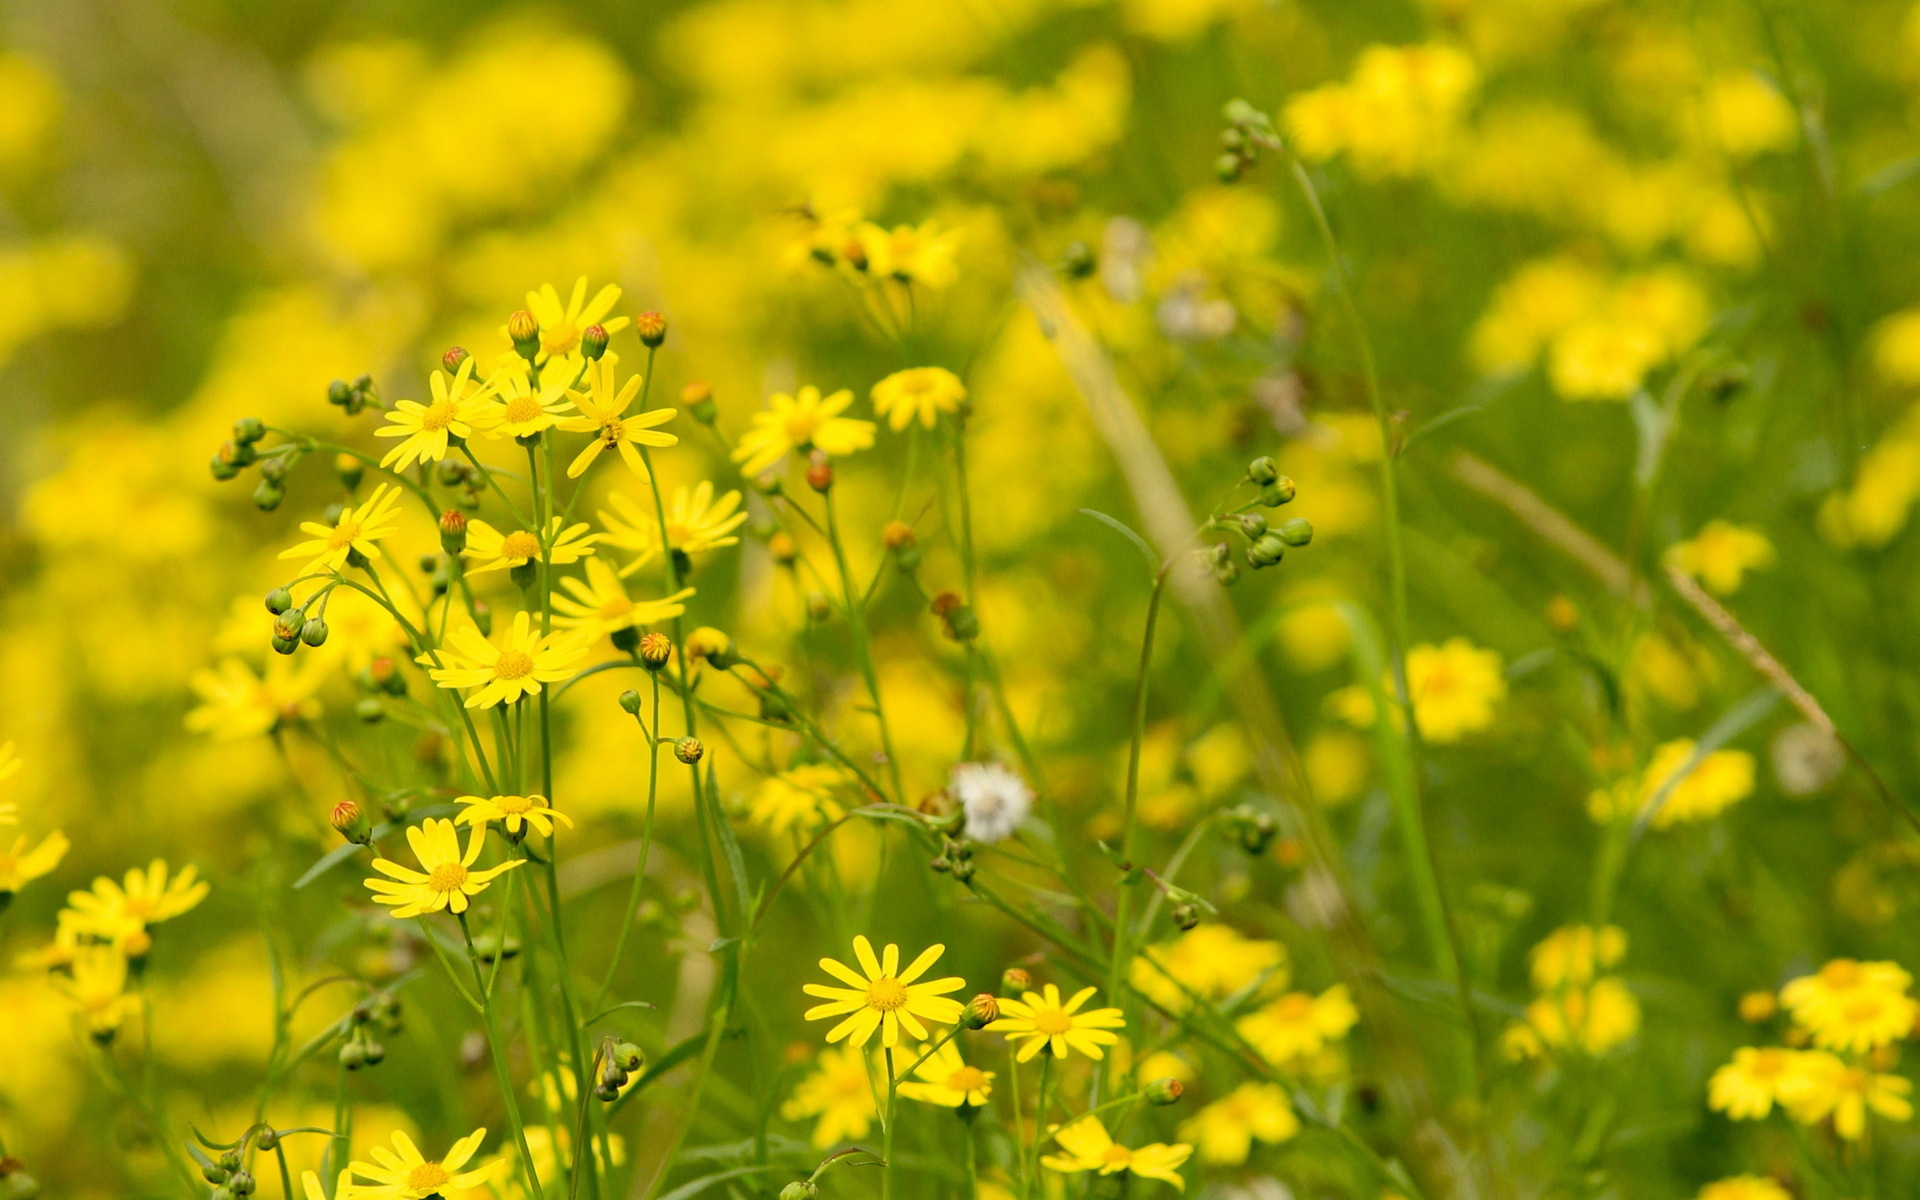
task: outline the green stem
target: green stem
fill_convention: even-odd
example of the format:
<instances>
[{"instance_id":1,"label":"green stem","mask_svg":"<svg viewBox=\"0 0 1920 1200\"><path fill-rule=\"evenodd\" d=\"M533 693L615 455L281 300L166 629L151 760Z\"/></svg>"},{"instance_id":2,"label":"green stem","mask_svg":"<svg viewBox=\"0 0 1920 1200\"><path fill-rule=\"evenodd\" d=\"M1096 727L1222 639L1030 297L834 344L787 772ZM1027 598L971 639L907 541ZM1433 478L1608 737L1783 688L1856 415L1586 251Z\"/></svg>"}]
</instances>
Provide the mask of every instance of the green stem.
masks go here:
<instances>
[{"instance_id":1,"label":"green stem","mask_svg":"<svg viewBox=\"0 0 1920 1200\"><path fill-rule=\"evenodd\" d=\"M466 918L462 912L459 921L476 984L482 989L483 997L479 1003L493 1067L515 1143L519 1152L525 1187L534 1200L541 1200L544 1194L534 1164L534 1158L526 1138L517 1100L491 999L484 996L484 981Z\"/></svg>"},{"instance_id":2,"label":"green stem","mask_svg":"<svg viewBox=\"0 0 1920 1200\"><path fill-rule=\"evenodd\" d=\"M872 658L863 616L857 607L855 583L848 564L838 526L832 490L824 494L828 538L840 577L850 637L858 666L867 687L893 787L893 797L897 803L905 804L905 793L898 758L894 751L891 735Z\"/></svg>"}]
</instances>

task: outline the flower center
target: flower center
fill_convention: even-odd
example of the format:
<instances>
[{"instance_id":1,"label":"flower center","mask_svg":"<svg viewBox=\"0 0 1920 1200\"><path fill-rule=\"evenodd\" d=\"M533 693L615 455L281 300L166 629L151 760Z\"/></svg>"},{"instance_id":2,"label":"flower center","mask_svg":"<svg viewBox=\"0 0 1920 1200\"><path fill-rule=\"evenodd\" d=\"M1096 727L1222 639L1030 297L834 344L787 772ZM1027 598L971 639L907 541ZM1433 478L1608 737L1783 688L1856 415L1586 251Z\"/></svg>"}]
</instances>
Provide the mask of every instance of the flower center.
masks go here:
<instances>
[{"instance_id":1,"label":"flower center","mask_svg":"<svg viewBox=\"0 0 1920 1200\"><path fill-rule=\"evenodd\" d=\"M458 404L451 398L434 401L420 417L422 431L439 431L447 429L454 421L458 412Z\"/></svg>"},{"instance_id":2,"label":"flower center","mask_svg":"<svg viewBox=\"0 0 1920 1200\"><path fill-rule=\"evenodd\" d=\"M458 862L447 862L436 866L430 873L427 886L435 892L446 893L458 890L467 880L469 873L466 867ZM444 1174L438 1182L445 1182Z\"/></svg>"},{"instance_id":3,"label":"flower center","mask_svg":"<svg viewBox=\"0 0 1920 1200\"><path fill-rule=\"evenodd\" d=\"M599 608L598 614L603 620L614 621L622 619L630 615L634 607L633 600L623 597L608 600Z\"/></svg>"},{"instance_id":4,"label":"flower center","mask_svg":"<svg viewBox=\"0 0 1920 1200\"><path fill-rule=\"evenodd\" d=\"M949 1074L945 1085L952 1090L962 1092L971 1092L981 1090L987 1082L985 1074L981 1069L971 1066L964 1066Z\"/></svg>"},{"instance_id":5,"label":"flower center","mask_svg":"<svg viewBox=\"0 0 1920 1200\"><path fill-rule=\"evenodd\" d=\"M518 424L534 420L542 414L542 408L537 397L531 394L512 397L505 406L505 419L509 422Z\"/></svg>"},{"instance_id":6,"label":"flower center","mask_svg":"<svg viewBox=\"0 0 1920 1200\"><path fill-rule=\"evenodd\" d=\"M360 521L342 521L329 536L327 544L330 550L337 550L350 546L360 535L363 527Z\"/></svg>"},{"instance_id":7,"label":"flower center","mask_svg":"<svg viewBox=\"0 0 1920 1200\"><path fill-rule=\"evenodd\" d=\"M516 815L523 814L531 810L534 806L532 798L523 796L502 796L495 799L495 803L503 812Z\"/></svg>"},{"instance_id":8,"label":"flower center","mask_svg":"<svg viewBox=\"0 0 1920 1200\"><path fill-rule=\"evenodd\" d=\"M540 556L540 541L534 534L526 531L517 531L505 536L502 540L499 553L502 558L534 559Z\"/></svg>"},{"instance_id":9,"label":"flower center","mask_svg":"<svg viewBox=\"0 0 1920 1200\"><path fill-rule=\"evenodd\" d=\"M623 439L624 433L623 421L616 417L603 418L601 429L601 439L606 446L610 448L614 446Z\"/></svg>"},{"instance_id":10,"label":"flower center","mask_svg":"<svg viewBox=\"0 0 1920 1200\"><path fill-rule=\"evenodd\" d=\"M429 1192L439 1188L448 1183L451 1177L449 1172L438 1163L424 1163L411 1170L407 1176L407 1184L410 1189L425 1192Z\"/></svg>"},{"instance_id":11,"label":"flower center","mask_svg":"<svg viewBox=\"0 0 1920 1200\"><path fill-rule=\"evenodd\" d=\"M1311 998L1303 993L1296 993L1282 997L1275 1005L1275 1015L1285 1021L1305 1021L1311 1013Z\"/></svg>"},{"instance_id":12,"label":"flower center","mask_svg":"<svg viewBox=\"0 0 1920 1200\"><path fill-rule=\"evenodd\" d=\"M1129 1148L1115 1143L1105 1148L1101 1156L1103 1162L1110 1165L1125 1166L1130 1163L1132 1152Z\"/></svg>"},{"instance_id":13,"label":"flower center","mask_svg":"<svg viewBox=\"0 0 1920 1200\"><path fill-rule=\"evenodd\" d=\"M1063 1009L1055 1008L1038 1011L1032 1019L1034 1027L1038 1032L1052 1037L1063 1034L1072 1029L1072 1017Z\"/></svg>"},{"instance_id":14,"label":"flower center","mask_svg":"<svg viewBox=\"0 0 1920 1200\"><path fill-rule=\"evenodd\" d=\"M1840 959L1827 964L1820 972L1823 982L1833 989L1847 989L1859 985L1861 974L1858 963L1852 960Z\"/></svg>"},{"instance_id":15,"label":"flower center","mask_svg":"<svg viewBox=\"0 0 1920 1200\"><path fill-rule=\"evenodd\" d=\"M801 410L793 413L786 418L784 424L784 431L789 442L797 446L805 446L811 443L821 423L821 419L816 412Z\"/></svg>"},{"instance_id":16,"label":"flower center","mask_svg":"<svg viewBox=\"0 0 1920 1200\"><path fill-rule=\"evenodd\" d=\"M581 331L573 324L564 320L551 328L543 331L542 346L549 356L570 354L581 342Z\"/></svg>"},{"instance_id":17,"label":"flower center","mask_svg":"<svg viewBox=\"0 0 1920 1200\"><path fill-rule=\"evenodd\" d=\"M1867 1023L1880 1015L1883 1009L1883 1005L1878 997L1868 994L1853 1000L1844 1007L1843 1016L1847 1022L1855 1024Z\"/></svg>"},{"instance_id":18,"label":"flower center","mask_svg":"<svg viewBox=\"0 0 1920 1200\"><path fill-rule=\"evenodd\" d=\"M510 650L502 653L494 665L494 678L501 680L515 680L524 678L533 672L534 665L532 657L524 651Z\"/></svg>"},{"instance_id":19,"label":"flower center","mask_svg":"<svg viewBox=\"0 0 1920 1200\"><path fill-rule=\"evenodd\" d=\"M687 524L669 521L667 525L667 534L669 546L683 546L688 540L689 530Z\"/></svg>"},{"instance_id":20,"label":"flower center","mask_svg":"<svg viewBox=\"0 0 1920 1200\"><path fill-rule=\"evenodd\" d=\"M870 1006L885 1012L899 1009L907 1002L908 996L907 988L896 978L890 976L871 981L867 989L867 1001Z\"/></svg>"}]
</instances>

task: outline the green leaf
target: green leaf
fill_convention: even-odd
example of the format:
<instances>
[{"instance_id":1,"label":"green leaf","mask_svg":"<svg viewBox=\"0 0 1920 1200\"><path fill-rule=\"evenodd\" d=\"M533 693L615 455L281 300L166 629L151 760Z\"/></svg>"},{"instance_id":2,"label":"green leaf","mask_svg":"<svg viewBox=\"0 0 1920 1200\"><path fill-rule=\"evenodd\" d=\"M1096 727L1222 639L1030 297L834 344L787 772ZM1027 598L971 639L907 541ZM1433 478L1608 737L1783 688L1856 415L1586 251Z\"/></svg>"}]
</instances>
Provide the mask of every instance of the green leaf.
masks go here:
<instances>
[{"instance_id":1,"label":"green leaf","mask_svg":"<svg viewBox=\"0 0 1920 1200\"><path fill-rule=\"evenodd\" d=\"M1089 508L1079 508L1079 512L1104 524L1121 534L1140 550L1151 573L1158 573L1162 565L1159 557L1145 538L1121 521L1101 511Z\"/></svg>"},{"instance_id":2,"label":"green leaf","mask_svg":"<svg viewBox=\"0 0 1920 1200\"><path fill-rule=\"evenodd\" d=\"M655 1010L657 1006L649 1002L638 1000L631 1000L612 1005L595 1014L587 1020L587 1024L592 1024L615 1012L628 1009L638 1009Z\"/></svg>"},{"instance_id":3,"label":"green leaf","mask_svg":"<svg viewBox=\"0 0 1920 1200\"><path fill-rule=\"evenodd\" d=\"M659 1200L687 1200L717 1183L752 1174L773 1171L792 1171L794 1168L771 1165L734 1167L733 1168L698 1178L663 1195Z\"/></svg>"}]
</instances>

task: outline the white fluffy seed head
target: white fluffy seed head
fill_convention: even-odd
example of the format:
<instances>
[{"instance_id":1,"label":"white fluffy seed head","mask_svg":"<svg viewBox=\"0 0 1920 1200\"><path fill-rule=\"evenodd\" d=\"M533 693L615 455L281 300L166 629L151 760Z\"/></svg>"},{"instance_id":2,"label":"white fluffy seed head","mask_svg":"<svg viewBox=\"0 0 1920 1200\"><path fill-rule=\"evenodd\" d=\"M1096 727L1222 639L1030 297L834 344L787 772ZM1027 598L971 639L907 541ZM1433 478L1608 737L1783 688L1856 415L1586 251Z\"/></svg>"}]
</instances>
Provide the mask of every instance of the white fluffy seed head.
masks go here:
<instances>
[{"instance_id":1,"label":"white fluffy seed head","mask_svg":"<svg viewBox=\"0 0 1920 1200\"><path fill-rule=\"evenodd\" d=\"M965 815L965 832L971 838L982 843L994 843L1012 835L1026 818L1032 808L1033 792L1022 778L1004 765L997 763L962 763L955 766L950 775L949 792L960 804Z\"/></svg>"}]
</instances>

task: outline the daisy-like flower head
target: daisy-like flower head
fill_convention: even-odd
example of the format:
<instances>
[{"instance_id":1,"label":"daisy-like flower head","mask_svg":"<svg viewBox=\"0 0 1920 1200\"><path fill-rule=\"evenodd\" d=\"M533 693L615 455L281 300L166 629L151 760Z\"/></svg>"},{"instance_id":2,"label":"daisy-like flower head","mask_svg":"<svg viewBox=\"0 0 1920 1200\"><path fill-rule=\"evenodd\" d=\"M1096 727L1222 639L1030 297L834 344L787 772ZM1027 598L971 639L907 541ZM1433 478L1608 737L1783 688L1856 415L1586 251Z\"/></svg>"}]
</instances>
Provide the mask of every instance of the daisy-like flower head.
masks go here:
<instances>
[{"instance_id":1,"label":"daisy-like flower head","mask_svg":"<svg viewBox=\"0 0 1920 1200\"><path fill-rule=\"evenodd\" d=\"M1765 1118L1779 1100L1779 1087L1792 1071L1797 1052L1775 1047L1744 1047L1735 1051L1733 1059L1715 1071L1708 1083L1709 1107L1735 1120L1759 1120Z\"/></svg>"},{"instance_id":2,"label":"daisy-like flower head","mask_svg":"<svg viewBox=\"0 0 1920 1200\"><path fill-rule=\"evenodd\" d=\"M1184 1191L1184 1182L1177 1169L1192 1155L1192 1145L1156 1143L1129 1149L1115 1142L1097 1116L1090 1114L1054 1132L1054 1140L1065 1153L1041 1157L1041 1164L1054 1171L1064 1173L1095 1171L1104 1176L1124 1171L1141 1178L1161 1180Z\"/></svg>"},{"instance_id":3,"label":"daisy-like flower head","mask_svg":"<svg viewBox=\"0 0 1920 1200\"><path fill-rule=\"evenodd\" d=\"M498 795L490 797L468 795L456 797L456 802L464 806L457 816L457 822L479 828L497 820L510 839L517 841L529 826L544 836L552 837L556 821L572 829L573 823L567 815L553 808L545 796Z\"/></svg>"},{"instance_id":4,"label":"daisy-like flower head","mask_svg":"<svg viewBox=\"0 0 1920 1200\"><path fill-rule=\"evenodd\" d=\"M1069 1048L1096 1060L1104 1057L1103 1047L1115 1044L1119 1036L1111 1031L1125 1026L1124 1014L1117 1007L1080 1011L1097 989L1089 985L1062 1004L1058 988L1049 982L1041 993L1027 992L1018 1000L1003 998L999 1001L1002 1017L984 1027L987 1031L1004 1033L1010 1042L1020 1043L1017 1061L1028 1062L1047 1047L1055 1058L1066 1058Z\"/></svg>"},{"instance_id":5,"label":"daisy-like flower head","mask_svg":"<svg viewBox=\"0 0 1920 1200\"><path fill-rule=\"evenodd\" d=\"M1779 1102L1796 1122L1811 1125L1831 1118L1835 1133L1846 1141L1857 1141L1866 1134L1869 1113L1897 1123L1912 1118L1911 1081L1902 1076L1878 1073L1863 1066L1851 1066L1833 1054L1818 1050L1798 1053L1776 1089Z\"/></svg>"},{"instance_id":6,"label":"daisy-like flower head","mask_svg":"<svg viewBox=\"0 0 1920 1200\"><path fill-rule=\"evenodd\" d=\"M824 1149L846 1140L865 1138L878 1114L874 1101L875 1092L864 1051L851 1045L823 1048L816 1061L815 1069L800 1081L790 1098L782 1105L781 1116L788 1120L817 1118L812 1137L813 1146Z\"/></svg>"},{"instance_id":7,"label":"daisy-like flower head","mask_svg":"<svg viewBox=\"0 0 1920 1200\"><path fill-rule=\"evenodd\" d=\"M204 900L210 885L197 879L197 867L189 865L170 877L168 863L156 857L146 870L130 868L120 884L104 876L95 879L91 890L70 892L68 902L76 931L113 944L129 957L141 957L150 947L149 927L190 911Z\"/></svg>"},{"instance_id":8,"label":"daisy-like flower head","mask_svg":"<svg viewBox=\"0 0 1920 1200\"><path fill-rule=\"evenodd\" d=\"M1717 519L1708 523L1692 540L1674 544L1665 555L1665 563L1700 579L1708 589L1720 595L1731 595L1739 589L1747 572L1771 566L1776 561L1776 553L1769 540L1759 530Z\"/></svg>"},{"instance_id":9,"label":"daisy-like flower head","mask_svg":"<svg viewBox=\"0 0 1920 1200\"><path fill-rule=\"evenodd\" d=\"M696 593L694 588L685 588L671 596L657 600L639 601L630 597L616 572L601 557L587 560L585 581L571 577L561 579L561 588L569 594L553 596L554 624L561 628L581 631L591 638L653 624L683 615L686 601Z\"/></svg>"},{"instance_id":10,"label":"daisy-like flower head","mask_svg":"<svg viewBox=\"0 0 1920 1200\"><path fill-rule=\"evenodd\" d=\"M1285 1089L1271 1082L1246 1082L1179 1125L1179 1137L1197 1145L1202 1161L1224 1165L1239 1165L1247 1160L1255 1140L1272 1145L1286 1141L1298 1134L1300 1126Z\"/></svg>"},{"instance_id":11,"label":"daisy-like flower head","mask_svg":"<svg viewBox=\"0 0 1920 1200\"><path fill-rule=\"evenodd\" d=\"M517 857L487 869L473 869L485 841L485 822L475 824L463 854L454 821L430 818L419 826L407 827L407 838L422 869L417 871L378 857L371 866L385 878L368 878L363 881L379 903L394 906L395 918L407 918L445 910L458 915L468 910L472 897L485 890L496 876L523 864Z\"/></svg>"},{"instance_id":12,"label":"daisy-like flower head","mask_svg":"<svg viewBox=\"0 0 1920 1200\"><path fill-rule=\"evenodd\" d=\"M749 805L748 820L774 836L783 836L796 829L810 830L816 825L837 819L845 813L845 807L836 797L854 785L855 779L845 768L830 764L802 764L762 780Z\"/></svg>"},{"instance_id":13,"label":"daisy-like flower head","mask_svg":"<svg viewBox=\"0 0 1920 1200\"><path fill-rule=\"evenodd\" d=\"M485 521L473 520L467 525L467 545L462 554L471 561L466 571L471 574L523 566L530 562L545 559L554 565L570 564L594 553L593 545L601 536L589 532L590 526L584 521L562 528L563 518L556 516L549 523L550 550L544 547L540 535L532 531L518 530L503 534Z\"/></svg>"},{"instance_id":14,"label":"daisy-like flower head","mask_svg":"<svg viewBox=\"0 0 1920 1200\"><path fill-rule=\"evenodd\" d=\"M387 424L375 430L375 436L404 439L381 458L381 467L404 471L417 462L437 462L444 458L453 440L471 437L476 427L484 429L494 416L486 387L473 384L474 359L467 358L452 377L437 369L430 376L431 403L423 405L413 400L400 400L387 415Z\"/></svg>"},{"instance_id":15,"label":"daisy-like flower head","mask_svg":"<svg viewBox=\"0 0 1920 1200\"><path fill-rule=\"evenodd\" d=\"M900 1082L897 1093L908 1098L950 1108L985 1106L991 1094L995 1073L966 1064L955 1041L949 1039L926 1057L914 1071L915 1080ZM916 1059L926 1051L922 1050L915 1053Z\"/></svg>"},{"instance_id":16,"label":"daisy-like flower head","mask_svg":"<svg viewBox=\"0 0 1920 1200\"><path fill-rule=\"evenodd\" d=\"M1896 963L1833 959L1814 974L1793 979L1781 990L1781 999L1796 1023L1812 1033L1815 1044L1825 1049L1860 1052L1896 1041L1910 1033L1920 1006L1906 993L1912 982L1911 975Z\"/></svg>"},{"instance_id":17,"label":"daisy-like flower head","mask_svg":"<svg viewBox=\"0 0 1920 1200\"><path fill-rule=\"evenodd\" d=\"M522 365L520 370L506 369L489 379L488 386L497 399L496 409L484 429L490 437L529 438L557 425L560 420L574 415L574 406L569 397L569 384L572 377L561 370L546 374L536 389L524 368L524 360L514 359Z\"/></svg>"},{"instance_id":18,"label":"daisy-like flower head","mask_svg":"<svg viewBox=\"0 0 1920 1200\"><path fill-rule=\"evenodd\" d=\"M595 437L568 466L568 478L579 478L604 450L616 450L636 476L651 483L650 474L636 446L667 447L677 444L677 436L655 430L678 414L676 409L664 406L628 416L626 411L642 387L642 375L632 375L620 385L611 357L603 357L587 366L588 392L570 392L581 415L557 422L557 428L567 431L592 433Z\"/></svg>"},{"instance_id":19,"label":"daisy-like flower head","mask_svg":"<svg viewBox=\"0 0 1920 1200\"><path fill-rule=\"evenodd\" d=\"M899 948L889 943L877 959L868 938L857 935L852 943L861 973L831 958L821 958L820 968L849 986L804 985L805 993L828 1001L806 1011L807 1021L843 1017L827 1034L829 1044L847 1039L852 1046L863 1047L879 1029L884 1047L898 1046L902 1028L914 1039L927 1040L925 1020L941 1026L958 1022L963 1010L961 1004L945 995L965 987L965 980L954 976L923 982L916 982L944 953L944 945L936 944L923 951L903 972L899 968Z\"/></svg>"},{"instance_id":20,"label":"daisy-like flower head","mask_svg":"<svg viewBox=\"0 0 1920 1200\"><path fill-rule=\"evenodd\" d=\"M1344 985L1336 985L1317 996L1304 992L1295 992L1280 996L1264 1007L1235 1021L1235 1029L1271 1063L1284 1064L1316 1055L1330 1042L1342 1039L1358 1020L1358 1014Z\"/></svg>"},{"instance_id":21,"label":"daisy-like flower head","mask_svg":"<svg viewBox=\"0 0 1920 1200\"><path fill-rule=\"evenodd\" d=\"M957 277L955 252L959 238L958 231L941 231L935 222L927 221L918 226L899 225L889 229L864 221L855 232L865 256L866 269L873 278L889 278L905 284L918 284L936 290L949 286Z\"/></svg>"},{"instance_id":22,"label":"daisy-like flower head","mask_svg":"<svg viewBox=\"0 0 1920 1200\"><path fill-rule=\"evenodd\" d=\"M364 504L344 508L335 524L330 526L317 522L302 522L300 528L312 538L293 546L279 554L280 559L308 559L298 572L303 576L325 571L339 571L355 553L368 561L382 557L376 540L392 535L398 529L398 515L394 510L402 493L398 487L382 483L377 486Z\"/></svg>"},{"instance_id":23,"label":"daisy-like flower head","mask_svg":"<svg viewBox=\"0 0 1920 1200\"><path fill-rule=\"evenodd\" d=\"M68 971L50 976L50 981L68 1000L92 1037L101 1042L109 1041L128 1018L139 1011L138 997L127 992L128 961L119 951L109 946L91 945L79 949L68 965Z\"/></svg>"},{"instance_id":24,"label":"daisy-like flower head","mask_svg":"<svg viewBox=\"0 0 1920 1200\"><path fill-rule=\"evenodd\" d=\"M571 382L578 374L584 358L579 351L585 330L597 323L611 335L625 328L630 322L626 316L609 317L623 292L617 285L605 285L588 300L588 281L584 276L579 278L564 305L556 288L550 283L526 294L527 308L539 322L540 347L535 362L543 367L557 359L559 369L542 373L557 375ZM503 324L500 331L503 337L510 337Z\"/></svg>"},{"instance_id":25,"label":"daisy-like flower head","mask_svg":"<svg viewBox=\"0 0 1920 1200\"><path fill-rule=\"evenodd\" d=\"M33 850L28 850L26 836L17 836L9 849L0 845L0 898L10 897L32 880L46 875L56 867L70 848L69 841L61 831L54 831L46 836Z\"/></svg>"},{"instance_id":26,"label":"daisy-like flower head","mask_svg":"<svg viewBox=\"0 0 1920 1200\"><path fill-rule=\"evenodd\" d=\"M461 1169L473 1158L487 1132L481 1127L455 1143L440 1161L428 1161L405 1132L396 1130L392 1135L393 1150L378 1146L371 1149L372 1164L356 1161L349 1164L348 1172L368 1182L352 1184L352 1200L422 1200L445 1193L477 1188L488 1182L494 1171L490 1164L464 1173Z\"/></svg>"},{"instance_id":27,"label":"daisy-like flower head","mask_svg":"<svg viewBox=\"0 0 1920 1200\"><path fill-rule=\"evenodd\" d=\"M953 372L937 367L922 367L903 370L887 376L872 388L871 397L876 414L887 418L891 430L902 431L917 417L924 428L934 429L940 414L958 411L967 396L965 386Z\"/></svg>"},{"instance_id":28,"label":"daisy-like flower head","mask_svg":"<svg viewBox=\"0 0 1920 1200\"><path fill-rule=\"evenodd\" d=\"M741 492L732 489L715 500L713 484L703 480L690 491L684 486L676 488L665 510L668 546L681 557L739 543L733 532L746 522L747 514L740 510ZM622 493L614 492L607 497L614 513L603 510L597 513L606 532L603 536L605 543L636 554L633 560L619 572L623 578L655 559L659 552L659 522L653 509L641 506Z\"/></svg>"},{"instance_id":29,"label":"daisy-like flower head","mask_svg":"<svg viewBox=\"0 0 1920 1200\"><path fill-rule=\"evenodd\" d=\"M768 410L753 414L751 428L742 436L731 456L750 477L774 465L790 452L817 448L833 457L842 457L874 445L875 427L872 422L838 416L852 402L854 393L844 388L823 398L819 388L808 384L793 395L777 394L770 397Z\"/></svg>"},{"instance_id":30,"label":"daisy-like flower head","mask_svg":"<svg viewBox=\"0 0 1920 1200\"><path fill-rule=\"evenodd\" d=\"M188 712L184 724L189 731L206 733L221 742L265 735L283 723L317 718L323 709L315 696L333 672L334 663L325 656L301 656L294 658L276 655L272 656L258 677L249 664L240 658L224 658L215 667L198 670L189 679L190 686L203 703Z\"/></svg>"},{"instance_id":31,"label":"daisy-like flower head","mask_svg":"<svg viewBox=\"0 0 1920 1200\"><path fill-rule=\"evenodd\" d=\"M529 613L518 613L499 646L493 645L471 625L456 628L448 636L449 647L440 651L441 666L435 666L432 655L421 655L416 661L429 667L429 675L439 686L452 689L478 689L465 700L465 707L486 707L539 694L542 685L570 679L586 649L573 632L538 635L533 632Z\"/></svg>"}]
</instances>

